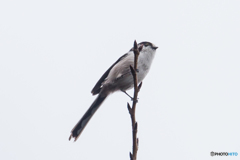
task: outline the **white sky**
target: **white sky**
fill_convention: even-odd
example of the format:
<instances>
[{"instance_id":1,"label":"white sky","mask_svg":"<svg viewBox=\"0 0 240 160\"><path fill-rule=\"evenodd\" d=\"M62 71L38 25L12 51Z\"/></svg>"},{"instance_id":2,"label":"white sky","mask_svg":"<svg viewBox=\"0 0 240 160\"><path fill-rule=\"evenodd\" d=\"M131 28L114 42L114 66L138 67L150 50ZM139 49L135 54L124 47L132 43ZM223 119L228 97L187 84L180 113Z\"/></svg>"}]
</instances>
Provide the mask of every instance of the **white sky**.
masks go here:
<instances>
[{"instance_id":1,"label":"white sky","mask_svg":"<svg viewBox=\"0 0 240 160\"><path fill-rule=\"evenodd\" d=\"M209 152L240 152L240 130L239 126L240 118L240 62L240 1L205 0L199 1L186 0L182 1L124 1L117 2L104 0L100 1L56 1L52 0L32 1L23 0L0 1L0 160L32 160L55 159L62 160L69 159L73 160L112 159L118 160L129 159L129 152L132 146L131 139L131 125L126 103L130 101L128 97L121 93L115 93L108 98L94 116L76 143L67 141L71 130L87 109L95 98L90 93L93 86L110 65L131 48L134 40L140 41L150 41L159 47L150 72L144 81L137 108L137 119L139 126L138 136L140 140L138 160L180 159L199 160L212 159ZM215 157L221 159L227 157Z\"/></svg>"}]
</instances>

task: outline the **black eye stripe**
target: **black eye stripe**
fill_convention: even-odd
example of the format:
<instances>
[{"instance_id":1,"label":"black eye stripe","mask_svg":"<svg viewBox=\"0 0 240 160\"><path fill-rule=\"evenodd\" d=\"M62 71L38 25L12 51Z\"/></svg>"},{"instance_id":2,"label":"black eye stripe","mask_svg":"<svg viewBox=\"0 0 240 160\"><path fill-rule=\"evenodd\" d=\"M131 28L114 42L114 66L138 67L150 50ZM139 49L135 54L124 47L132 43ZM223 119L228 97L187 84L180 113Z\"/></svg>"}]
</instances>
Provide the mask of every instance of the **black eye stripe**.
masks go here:
<instances>
[{"instance_id":1,"label":"black eye stripe","mask_svg":"<svg viewBox=\"0 0 240 160\"><path fill-rule=\"evenodd\" d=\"M154 49L158 48L155 46L150 42L145 41L140 43L139 42L138 46L143 45L146 47L149 46ZM131 48L130 51L133 51L133 48Z\"/></svg>"},{"instance_id":2,"label":"black eye stripe","mask_svg":"<svg viewBox=\"0 0 240 160\"><path fill-rule=\"evenodd\" d=\"M142 42L139 44L143 44L145 46L151 46L152 48L153 44L149 42Z\"/></svg>"}]
</instances>

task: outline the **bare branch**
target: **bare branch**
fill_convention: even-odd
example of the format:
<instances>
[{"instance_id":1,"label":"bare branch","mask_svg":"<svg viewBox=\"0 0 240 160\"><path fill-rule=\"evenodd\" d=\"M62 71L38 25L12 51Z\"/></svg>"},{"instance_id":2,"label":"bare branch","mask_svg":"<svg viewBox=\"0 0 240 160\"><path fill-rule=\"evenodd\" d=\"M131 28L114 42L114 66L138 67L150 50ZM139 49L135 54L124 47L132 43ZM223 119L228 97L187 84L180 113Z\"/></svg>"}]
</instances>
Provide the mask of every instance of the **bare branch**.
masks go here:
<instances>
[{"instance_id":1,"label":"bare branch","mask_svg":"<svg viewBox=\"0 0 240 160\"><path fill-rule=\"evenodd\" d=\"M137 72L138 72L137 65L139 53L139 49L140 51L142 50L142 46L138 47L136 40L134 42L134 50L133 48L134 54L134 69L131 65L130 68L131 72L133 76L134 84L134 94L133 98L132 107L128 104L128 109L131 117L132 125L132 137L133 143L132 154L130 151L130 160L135 160L137 159L138 141L139 141L137 137L137 125L138 127L135 116L136 104L138 101L137 99L138 93L142 85L142 83L138 84L140 85L138 87Z\"/></svg>"}]
</instances>

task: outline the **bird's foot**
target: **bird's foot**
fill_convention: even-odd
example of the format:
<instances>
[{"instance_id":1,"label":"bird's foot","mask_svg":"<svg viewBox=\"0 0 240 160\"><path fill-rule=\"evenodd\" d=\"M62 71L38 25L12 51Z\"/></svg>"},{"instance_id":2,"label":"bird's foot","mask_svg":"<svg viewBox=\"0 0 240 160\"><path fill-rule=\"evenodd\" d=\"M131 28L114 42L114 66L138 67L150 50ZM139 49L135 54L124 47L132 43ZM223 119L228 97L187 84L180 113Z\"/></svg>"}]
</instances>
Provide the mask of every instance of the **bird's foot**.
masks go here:
<instances>
[{"instance_id":1,"label":"bird's foot","mask_svg":"<svg viewBox=\"0 0 240 160\"><path fill-rule=\"evenodd\" d=\"M137 104L138 101L138 97L137 100L133 100L135 99L129 95L126 91L122 90L121 91L127 95L129 98L130 96L131 101L135 101Z\"/></svg>"}]
</instances>

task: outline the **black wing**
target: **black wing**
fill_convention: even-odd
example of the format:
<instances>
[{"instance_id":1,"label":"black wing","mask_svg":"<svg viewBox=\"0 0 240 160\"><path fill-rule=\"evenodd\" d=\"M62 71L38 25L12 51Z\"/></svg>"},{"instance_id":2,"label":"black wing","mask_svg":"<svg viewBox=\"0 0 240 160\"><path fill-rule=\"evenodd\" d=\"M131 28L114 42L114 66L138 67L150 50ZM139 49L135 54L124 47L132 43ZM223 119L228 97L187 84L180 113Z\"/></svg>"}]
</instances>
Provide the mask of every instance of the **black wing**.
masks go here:
<instances>
[{"instance_id":1,"label":"black wing","mask_svg":"<svg viewBox=\"0 0 240 160\"><path fill-rule=\"evenodd\" d=\"M101 88L102 84L108 75L111 69L121 60L125 58L128 54L127 52L126 54L125 54L118 59L109 69L105 72L95 85L91 92L93 95L94 95L98 94L101 90Z\"/></svg>"}]
</instances>

